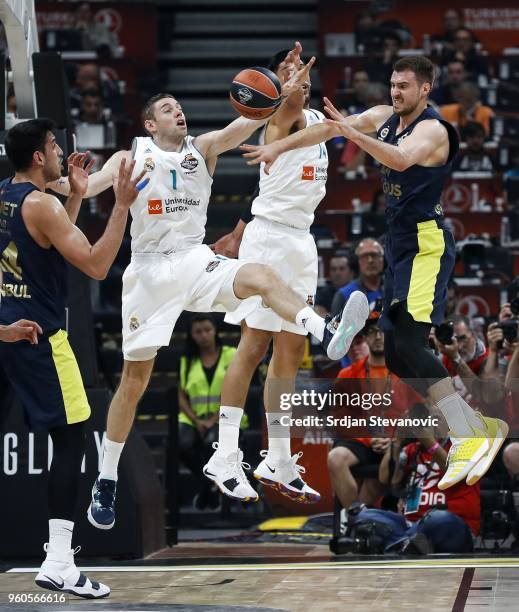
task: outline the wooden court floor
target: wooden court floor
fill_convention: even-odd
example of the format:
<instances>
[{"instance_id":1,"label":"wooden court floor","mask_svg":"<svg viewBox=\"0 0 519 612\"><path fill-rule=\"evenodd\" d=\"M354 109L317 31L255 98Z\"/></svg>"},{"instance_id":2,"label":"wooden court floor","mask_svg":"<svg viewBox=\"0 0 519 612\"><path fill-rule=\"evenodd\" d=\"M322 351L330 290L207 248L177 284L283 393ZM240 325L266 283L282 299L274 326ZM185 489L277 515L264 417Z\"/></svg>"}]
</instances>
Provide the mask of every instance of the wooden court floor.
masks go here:
<instances>
[{"instance_id":1,"label":"wooden court floor","mask_svg":"<svg viewBox=\"0 0 519 612\"><path fill-rule=\"evenodd\" d=\"M432 557L409 560L398 559L354 560L347 556L331 558L325 546L272 545L248 547L238 544L221 545L189 544L174 548L175 554L169 557L159 554L140 563L90 566L81 565L91 578L107 583L113 589L109 598L93 602L70 597L65 604L8 604L8 593L42 593L33 583L35 568L12 567L0 575L0 611L24 610L38 612L54 610L80 610L84 612L111 610L146 611L179 610L203 612L276 610L333 612L343 610L358 612L381 610L405 611L425 608L441 612L512 612L519 609L519 557L456 558Z\"/></svg>"}]
</instances>

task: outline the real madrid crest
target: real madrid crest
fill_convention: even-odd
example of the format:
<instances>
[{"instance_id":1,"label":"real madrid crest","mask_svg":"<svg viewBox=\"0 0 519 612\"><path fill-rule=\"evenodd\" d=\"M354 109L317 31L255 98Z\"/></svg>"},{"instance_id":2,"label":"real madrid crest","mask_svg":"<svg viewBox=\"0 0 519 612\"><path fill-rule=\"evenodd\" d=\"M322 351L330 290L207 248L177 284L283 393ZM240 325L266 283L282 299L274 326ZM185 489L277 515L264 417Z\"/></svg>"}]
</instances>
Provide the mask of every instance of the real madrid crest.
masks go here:
<instances>
[{"instance_id":1,"label":"real madrid crest","mask_svg":"<svg viewBox=\"0 0 519 612\"><path fill-rule=\"evenodd\" d=\"M129 327L132 332L137 330L138 329L140 325L139 321L137 317L131 317L129 323Z\"/></svg>"},{"instance_id":2,"label":"real madrid crest","mask_svg":"<svg viewBox=\"0 0 519 612\"><path fill-rule=\"evenodd\" d=\"M143 169L148 172L152 172L153 171L155 167L155 163L153 159L154 158L149 157L145 159Z\"/></svg>"}]
</instances>

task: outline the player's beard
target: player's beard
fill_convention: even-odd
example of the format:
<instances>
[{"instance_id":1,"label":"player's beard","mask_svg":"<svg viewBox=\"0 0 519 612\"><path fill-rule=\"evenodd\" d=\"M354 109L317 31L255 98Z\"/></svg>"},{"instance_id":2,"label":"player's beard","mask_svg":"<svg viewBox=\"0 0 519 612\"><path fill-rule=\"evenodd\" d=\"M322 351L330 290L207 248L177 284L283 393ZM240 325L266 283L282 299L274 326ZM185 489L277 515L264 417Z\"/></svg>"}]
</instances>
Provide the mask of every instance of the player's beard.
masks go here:
<instances>
[{"instance_id":1,"label":"player's beard","mask_svg":"<svg viewBox=\"0 0 519 612\"><path fill-rule=\"evenodd\" d=\"M404 106L402 103L402 107L398 110L396 110L393 102L393 110L395 114L401 117L403 117L407 116L411 114L416 110L420 103L420 98L418 98L414 103L410 103Z\"/></svg>"}]
</instances>

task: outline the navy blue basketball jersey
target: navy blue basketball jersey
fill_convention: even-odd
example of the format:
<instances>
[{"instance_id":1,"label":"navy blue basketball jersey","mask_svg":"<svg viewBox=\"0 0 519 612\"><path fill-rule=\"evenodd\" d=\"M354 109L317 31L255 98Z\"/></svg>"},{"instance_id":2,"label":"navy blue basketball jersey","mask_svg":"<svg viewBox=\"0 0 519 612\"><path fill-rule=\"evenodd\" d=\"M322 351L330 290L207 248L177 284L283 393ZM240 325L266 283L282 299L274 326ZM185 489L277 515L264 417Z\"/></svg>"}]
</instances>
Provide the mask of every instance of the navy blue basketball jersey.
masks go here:
<instances>
[{"instance_id":1,"label":"navy blue basketball jersey","mask_svg":"<svg viewBox=\"0 0 519 612\"><path fill-rule=\"evenodd\" d=\"M28 232L22 216L22 208L25 197L38 188L30 182L12 184L12 176L0 182L0 264L3 275L3 282L1 287L0 324L8 324L23 318L35 321L47 332L63 328L65 324L65 308L67 297L67 268L65 260L54 247L42 248L33 239Z\"/></svg>"},{"instance_id":2,"label":"navy blue basketball jersey","mask_svg":"<svg viewBox=\"0 0 519 612\"><path fill-rule=\"evenodd\" d=\"M397 133L400 117L394 114L381 126L377 133L377 138L384 142L398 146L401 141L410 135L418 123L425 120L436 119L446 127L449 138L449 155L445 165L434 167L427 167L415 164L404 171L397 171L382 165L383 192L385 196L386 216L390 229L416 229L416 223L443 218L441 198L443 188L450 174L452 162L459 148L459 140L456 130L447 122L431 107L427 106L422 113L407 127L402 132Z\"/></svg>"}]
</instances>

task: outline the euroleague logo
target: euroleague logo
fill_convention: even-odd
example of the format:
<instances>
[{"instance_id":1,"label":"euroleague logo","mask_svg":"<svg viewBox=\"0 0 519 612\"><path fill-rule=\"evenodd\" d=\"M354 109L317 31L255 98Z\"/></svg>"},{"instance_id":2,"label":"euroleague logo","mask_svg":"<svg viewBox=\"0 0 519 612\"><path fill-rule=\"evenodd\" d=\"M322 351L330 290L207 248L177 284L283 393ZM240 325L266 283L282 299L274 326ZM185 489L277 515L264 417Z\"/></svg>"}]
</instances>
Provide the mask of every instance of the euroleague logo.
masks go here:
<instances>
[{"instance_id":1,"label":"euroleague logo","mask_svg":"<svg viewBox=\"0 0 519 612\"><path fill-rule=\"evenodd\" d=\"M253 96L252 92L247 88L246 87L242 87L237 91L237 95L240 102L241 103L245 105L246 104L250 102Z\"/></svg>"},{"instance_id":2,"label":"euroleague logo","mask_svg":"<svg viewBox=\"0 0 519 612\"><path fill-rule=\"evenodd\" d=\"M193 171L197 168L199 162L198 161L191 153L188 153L180 164L182 168L183 168L188 171L192 172Z\"/></svg>"}]
</instances>

